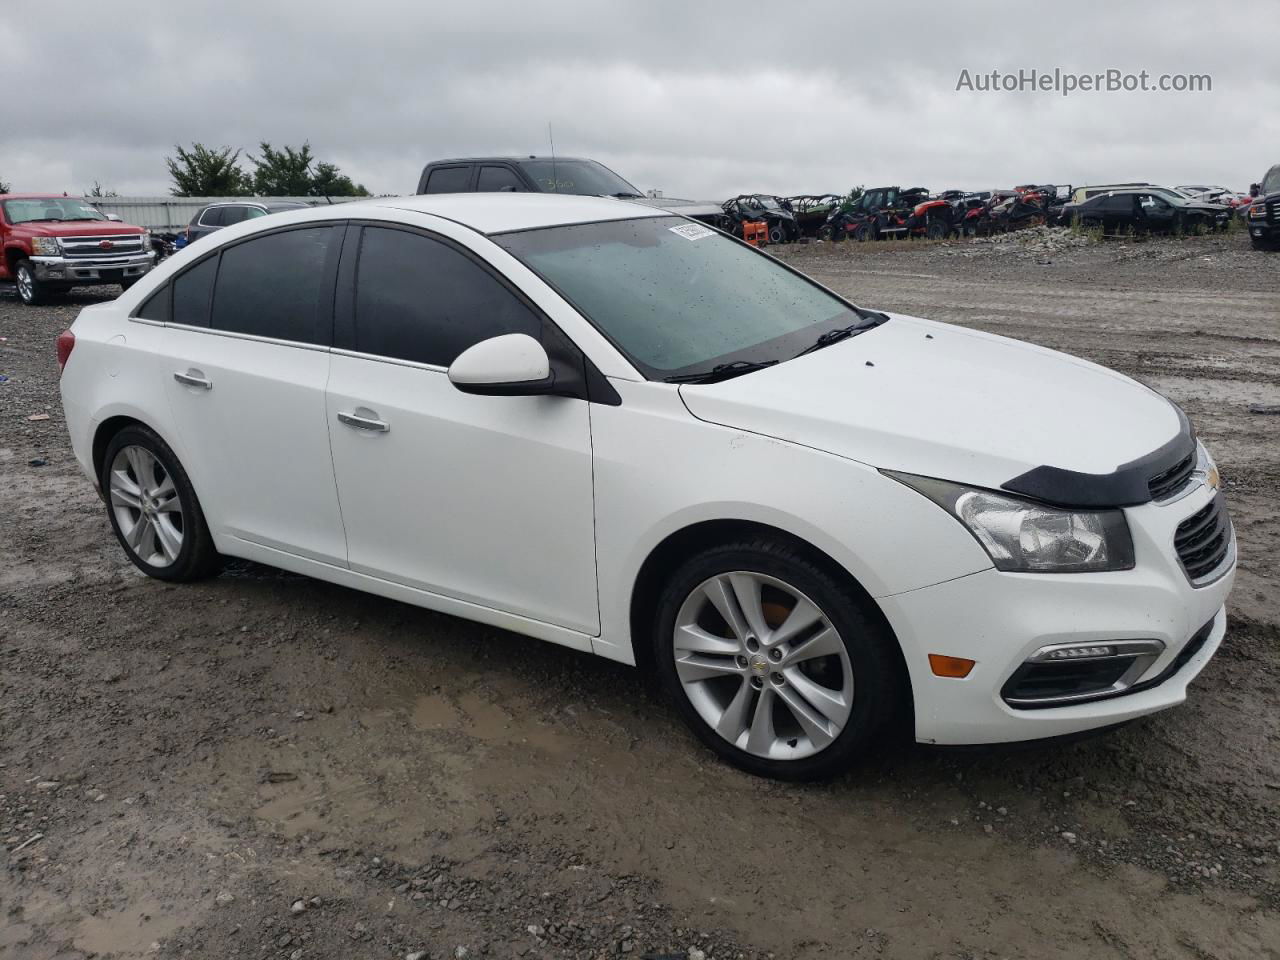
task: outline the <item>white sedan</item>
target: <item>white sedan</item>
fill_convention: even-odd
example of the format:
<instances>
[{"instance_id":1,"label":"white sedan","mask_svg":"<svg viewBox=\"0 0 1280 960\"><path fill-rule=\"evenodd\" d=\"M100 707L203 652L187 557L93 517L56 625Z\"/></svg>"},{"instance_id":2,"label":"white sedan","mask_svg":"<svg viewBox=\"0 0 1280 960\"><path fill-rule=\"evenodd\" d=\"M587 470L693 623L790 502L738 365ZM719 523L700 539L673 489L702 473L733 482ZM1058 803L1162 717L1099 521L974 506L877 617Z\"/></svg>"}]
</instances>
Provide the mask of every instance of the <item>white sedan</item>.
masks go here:
<instances>
[{"instance_id":1,"label":"white sedan","mask_svg":"<svg viewBox=\"0 0 1280 960\"><path fill-rule=\"evenodd\" d=\"M1013 340L855 306L768 255L698 223L626 201L534 194L476 194L375 200L283 214L226 228L168 260L116 301L87 307L58 343L65 414L76 456L105 499L109 522L132 562L154 578L183 581L216 574L222 557L241 557L548 640L657 672L699 738L730 761L759 774L804 779L836 773L895 725L932 744L972 744L1054 737L1126 721L1176 704L1222 641L1237 554L1216 468L1178 407L1140 384L1098 366Z\"/></svg>"}]
</instances>

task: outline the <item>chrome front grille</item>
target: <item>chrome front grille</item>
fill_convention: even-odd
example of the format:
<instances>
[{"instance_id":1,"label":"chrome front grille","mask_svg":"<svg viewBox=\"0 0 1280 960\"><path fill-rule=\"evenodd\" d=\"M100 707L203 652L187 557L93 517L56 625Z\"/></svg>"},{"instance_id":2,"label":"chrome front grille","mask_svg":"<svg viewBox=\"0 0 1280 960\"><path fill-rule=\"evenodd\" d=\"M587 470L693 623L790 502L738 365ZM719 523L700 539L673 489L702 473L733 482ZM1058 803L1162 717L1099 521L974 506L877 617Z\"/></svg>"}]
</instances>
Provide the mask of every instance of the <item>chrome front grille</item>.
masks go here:
<instances>
[{"instance_id":1,"label":"chrome front grille","mask_svg":"<svg viewBox=\"0 0 1280 960\"><path fill-rule=\"evenodd\" d=\"M1194 583L1208 579L1227 558L1231 548L1232 530L1223 494L1219 493L1211 502L1178 525L1175 535L1174 544L1178 557L1189 579Z\"/></svg>"},{"instance_id":2,"label":"chrome front grille","mask_svg":"<svg viewBox=\"0 0 1280 960\"><path fill-rule=\"evenodd\" d=\"M64 257L68 259L101 259L128 255L135 256L145 252L140 234L96 236L61 238L61 245Z\"/></svg>"},{"instance_id":3,"label":"chrome front grille","mask_svg":"<svg viewBox=\"0 0 1280 960\"><path fill-rule=\"evenodd\" d=\"M1273 224L1280 224L1280 199L1273 199L1266 203L1268 221Z\"/></svg>"}]
</instances>

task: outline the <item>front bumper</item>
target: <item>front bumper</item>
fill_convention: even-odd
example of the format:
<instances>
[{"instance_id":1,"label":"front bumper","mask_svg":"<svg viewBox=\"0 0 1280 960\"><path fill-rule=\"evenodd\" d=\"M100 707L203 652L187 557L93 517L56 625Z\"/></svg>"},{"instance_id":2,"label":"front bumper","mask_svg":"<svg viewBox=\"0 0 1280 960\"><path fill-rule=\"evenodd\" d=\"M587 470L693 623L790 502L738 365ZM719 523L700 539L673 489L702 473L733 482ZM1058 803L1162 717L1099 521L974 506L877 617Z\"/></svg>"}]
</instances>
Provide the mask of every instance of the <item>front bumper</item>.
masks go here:
<instances>
[{"instance_id":1,"label":"front bumper","mask_svg":"<svg viewBox=\"0 0 1280 960\"><path fill-rule=\"evenodd\" d=\"M1235 548L1207 582L1194 587L1183 570L1172 545L1177 525L1210 502L1216 493L1204 484L1189 494L1165 504L1147 504L1125 510L1136 549L1134 570L1101 574L1013 574L992 569L878 600L902 645L912 683L917 739L921 742L952 745L1012 742L1062 736L1120 723L1179 704L1186 699L1186 689L1219 648L1226 630L1225 602L1235 576ZM1018 708L1007 703L1001 691L1028 658L1042 648L1057 644L1098 644L1123 640L1159 640L1164 649L1134 680L1135 690L1103 699L1037 709ZM929 653L972 659L977 663L964 679L935 677L928 665ZM1193 640L1200 645L1192 655L1181 656ZM1207 636L1195 634L1208 623Z\"/></svg>"},{"instance_id":2,"label":"front bumper","mask_svg":"<svg viewBox=\"0 0 1280 960\"><path fill-rule=\"evenodd\" d=\"M150 251L142 254L131 254L113 257L75 258L36 256L29 258L37 279L43 282L77 284L86 283L116 283L126 279L135 279L146 274L154 264L155 253Z\"/></svg>"}]
</instances>

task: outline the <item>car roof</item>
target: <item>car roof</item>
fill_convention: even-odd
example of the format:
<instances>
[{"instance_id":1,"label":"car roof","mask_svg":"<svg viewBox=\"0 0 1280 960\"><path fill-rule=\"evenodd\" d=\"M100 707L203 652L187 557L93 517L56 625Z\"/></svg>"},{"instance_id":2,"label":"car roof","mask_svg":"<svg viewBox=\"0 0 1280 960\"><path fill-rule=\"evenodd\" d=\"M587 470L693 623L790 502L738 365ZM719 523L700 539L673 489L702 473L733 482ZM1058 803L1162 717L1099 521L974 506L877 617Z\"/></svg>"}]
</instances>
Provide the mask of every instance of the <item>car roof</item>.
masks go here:
<instances>
[{"instance_id":1,"label":"car roof","mask_svg":"<svg viewBox=\"0 0 1280 960\"><path fill-rule=\"evenodd\" d=\"M86 201L84 197L77 195L46 193L8 193L6 194L0 194L0 200L19 199L55 199L57 200L66 199Z\"/></svg>"},{"instance_id":2,"label":"car roof","mask_svg":"<svg viewBox=\"0 0 1280 960\"><path fill-rule=\"evenodd\" d=\"M505 162L518 162L530 160L554 160L558 162L598 162L589 158L556 156L557 157L543 156L519 155L521 156L484 156L449 158L431 161L427 166L433 166L441 164L469 163L498 161Z\"/></svg>"},{"instance_id":3,"label":"car roof","mask_svg":"<svg viewBox=\"0 0 1280 960\"><path fill-rule=\"evenodd\" d=\"M238 205L256 206L265 208L300 209L312 206L302 201L277 200L261 198L246 197L219 201L205 205L204 209L227 206Z\"/></svg>"},{"instance_id":4,"label":"car roof","mask_svg":"<svg viewBox=\"0 0 1280 960\"><path fill-rule=\"evenodd\" d=\"M619 199L531 192L527 193L475 193L418 195L352 202L318 209L339 211L342 216L358 218L362 209L379 208L408 211L437 216L454 221L485 234L490 234L580 223L672 216L670 212Z\"/></svg>"}]
</instances>

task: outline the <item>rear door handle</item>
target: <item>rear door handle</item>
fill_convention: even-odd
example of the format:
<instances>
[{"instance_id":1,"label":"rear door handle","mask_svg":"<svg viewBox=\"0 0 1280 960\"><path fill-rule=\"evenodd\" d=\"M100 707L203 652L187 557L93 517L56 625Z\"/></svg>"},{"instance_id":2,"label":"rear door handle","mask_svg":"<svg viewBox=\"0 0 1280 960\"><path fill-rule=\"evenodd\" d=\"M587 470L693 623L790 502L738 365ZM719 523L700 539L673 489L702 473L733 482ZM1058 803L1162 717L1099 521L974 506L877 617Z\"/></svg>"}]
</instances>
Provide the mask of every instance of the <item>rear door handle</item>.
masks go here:
<instances>
[{"instance_id":1,"label":"rear door handle","mask_svg":"<svg viewBox=\"0 0 1280 960\"><path fill-rule=\"evenodd\" d=\"M367 431L385 433L389 432L390 427L388 423L374 417L361 416L354 413L338 412L337 417L340 422L351 427Z\"/></svg>"},{"instance_id":2,"label":"rear door handle","mask_svg":"<svg viewBox=\"0 0 1280 960\"><path fill-rule=\"evenodd\" d=\"M212 390L212 382L200 375L200 371L190 370L186 373L180 372L174 372L173 377L178 383L189 386L202 388L208 390Z\"/></svg>"}]
</instances>

